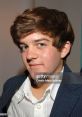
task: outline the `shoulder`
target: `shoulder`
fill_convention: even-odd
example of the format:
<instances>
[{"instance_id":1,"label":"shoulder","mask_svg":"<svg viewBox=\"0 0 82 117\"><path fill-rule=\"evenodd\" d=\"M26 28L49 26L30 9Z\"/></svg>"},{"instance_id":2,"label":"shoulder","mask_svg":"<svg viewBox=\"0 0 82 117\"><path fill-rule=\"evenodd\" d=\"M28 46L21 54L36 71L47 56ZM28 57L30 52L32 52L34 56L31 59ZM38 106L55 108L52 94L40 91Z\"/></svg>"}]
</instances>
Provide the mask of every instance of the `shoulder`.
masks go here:
<instances>
[{"instance_id":1,"label":"shoulder","mask_svg":"<svg viewBox=\"0 0 82 117\"><path fill-rule=\"evenodd\" d=\"M66 65L64 67L63 80L66 84L78 84L82 85L82 75L80 73L72 72L70 68Z\"/></svg>"},{"instance_id":2,"label":"shoulder","mask_svg":"<svg viewBox=\"0 0 82 117\"><path fill-rule=\"evenodd\" d=\"M24 74L20 75L14 76L10 78L5 82L3 87L3 91L8 90L11 88L15 88L14 89L17 87L21 87L19 86L23 83L27 76Z\"/></svg>"},{"instance_id":3,"label":"shoulder","mask_svg":"<svg viewBox=\"0 0 82 117\"><path fill-rule=\"evenodd\" d=\"M0 112L6 112L9 105L12 97L15 93L20 87L24 81L27 77L25 74L21 74L23 75L19 75L9 78L4 84L2 94L0 98Z\"/></svg>"}]
</instances>

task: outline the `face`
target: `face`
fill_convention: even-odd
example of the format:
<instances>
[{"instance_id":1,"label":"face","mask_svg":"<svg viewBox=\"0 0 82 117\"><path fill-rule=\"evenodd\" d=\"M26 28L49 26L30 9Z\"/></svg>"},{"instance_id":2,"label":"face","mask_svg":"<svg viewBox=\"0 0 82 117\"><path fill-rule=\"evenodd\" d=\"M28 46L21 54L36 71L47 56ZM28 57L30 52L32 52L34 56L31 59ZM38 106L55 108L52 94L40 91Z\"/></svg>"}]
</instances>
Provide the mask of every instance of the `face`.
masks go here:
<instances>
[{"instance_id":1,"label":"face","mask_svg":"<svg viewBox=\"0 0 82 117\"><path fill-rule=\"evenodd\" d=\"M44 35L40 33L33 33L25 37L20 39L20 45L22 58L24 63L32 78L35 78L35 75L41 73L50 73L52 74L57 73L61 71L63 65L62 58L62 52L58 51L58 49L52 45L53 39L48 36Z\"/></svg>"}]
</instances>

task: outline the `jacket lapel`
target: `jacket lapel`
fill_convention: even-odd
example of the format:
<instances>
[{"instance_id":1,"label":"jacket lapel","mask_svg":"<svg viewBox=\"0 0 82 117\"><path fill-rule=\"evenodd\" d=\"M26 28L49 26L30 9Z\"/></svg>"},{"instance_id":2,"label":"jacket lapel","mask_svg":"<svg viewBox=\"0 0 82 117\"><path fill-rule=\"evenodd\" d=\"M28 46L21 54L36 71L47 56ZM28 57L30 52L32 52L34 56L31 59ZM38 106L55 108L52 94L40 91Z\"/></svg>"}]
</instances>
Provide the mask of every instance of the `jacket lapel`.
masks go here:
<instances>
[{"instance_id":1,"label":"jacket lapel","mask_svg":"<svg viewBox=\"0 0 82 117\"><path fill-rule=\"evenodd\" d=\"M69 115L71 112L71 111L75 105L77 101L79 98L80 93L79 95L77 90L75 89L78 89L74 86L71 86L63 84L60 86L60 87L57 95L54 103L53 106L50 117L69 117Z\"/></svg>"},{"instance_id":2,"label":"jacket lapel","mask_svg":"<svg viewBox=\"0 0 82 117\"><path fill-rule=\"evenodd\" d=\"M80 85L77 85L77 86L74 84L67 83L69 84L65 83L61 83L60 87L57 94L56 98L51 111L50 117L69 117L69 115L70 115L72 110L79 98L80 93L79 88L80 90ZM63 81L66 76L68 79L68 74L67 76L66 73L67 71L67 75L69 71L70 71L68 67L66 66L65 65L65 69L64 73L65 73L63 77ZM71 78L70 76L69 80Z\"/></svg>"}]
</instances>

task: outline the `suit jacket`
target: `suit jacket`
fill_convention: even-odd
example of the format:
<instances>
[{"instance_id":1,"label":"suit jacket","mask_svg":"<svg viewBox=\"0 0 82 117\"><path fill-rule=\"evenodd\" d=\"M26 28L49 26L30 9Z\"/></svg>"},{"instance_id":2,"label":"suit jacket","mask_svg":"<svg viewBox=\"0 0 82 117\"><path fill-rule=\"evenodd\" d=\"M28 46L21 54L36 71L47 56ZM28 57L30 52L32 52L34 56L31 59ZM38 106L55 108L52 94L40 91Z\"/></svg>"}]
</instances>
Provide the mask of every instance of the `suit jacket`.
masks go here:
<instances>
[{"instance_id":1,"label":"suit jacket","mask_svg":"<svg viewBox=\"0 0 82 117\"><path fill-rule=\"evenodd\" d=\"M80 71L82 74L82 67Z\"/></svg>"},{"instance_id":2,"label":"suit jacket","mask_svg":"<svg viewBox=\"0 0 82 117\"><path fill-rule=\"evenodd\" d=\"M82 77L77 74L73 74L70 69L69 69L67 65L65 65L64 68L64 70L62 82L60 86L54 103L50 114L50 117L82 117ZM2 95L0 99L0 112L4 113L5 112L6 112L9 105L12 97L16 91L17 90L18 90L26 78L26 76L24 73L23 75L17 76L14 77L10 79L6 82L4 86Z\"/></svg>"}]
</instances>

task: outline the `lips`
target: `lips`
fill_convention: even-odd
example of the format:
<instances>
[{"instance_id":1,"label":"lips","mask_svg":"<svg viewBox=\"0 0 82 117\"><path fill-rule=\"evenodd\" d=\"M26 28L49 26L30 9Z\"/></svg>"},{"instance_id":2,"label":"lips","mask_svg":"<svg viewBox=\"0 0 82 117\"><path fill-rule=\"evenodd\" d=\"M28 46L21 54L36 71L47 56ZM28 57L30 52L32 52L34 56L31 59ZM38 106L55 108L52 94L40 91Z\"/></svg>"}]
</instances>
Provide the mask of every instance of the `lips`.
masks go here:
<instances>
[{"instance_id":1,"label":"lips","mask_svg":"<svg viewBox=\"0 0 82 117\"><path fill-rule=\"evenodd\" d=\"M41 66L43 64L29 64L29 66Z\"/></svg>"}]
</instances>

